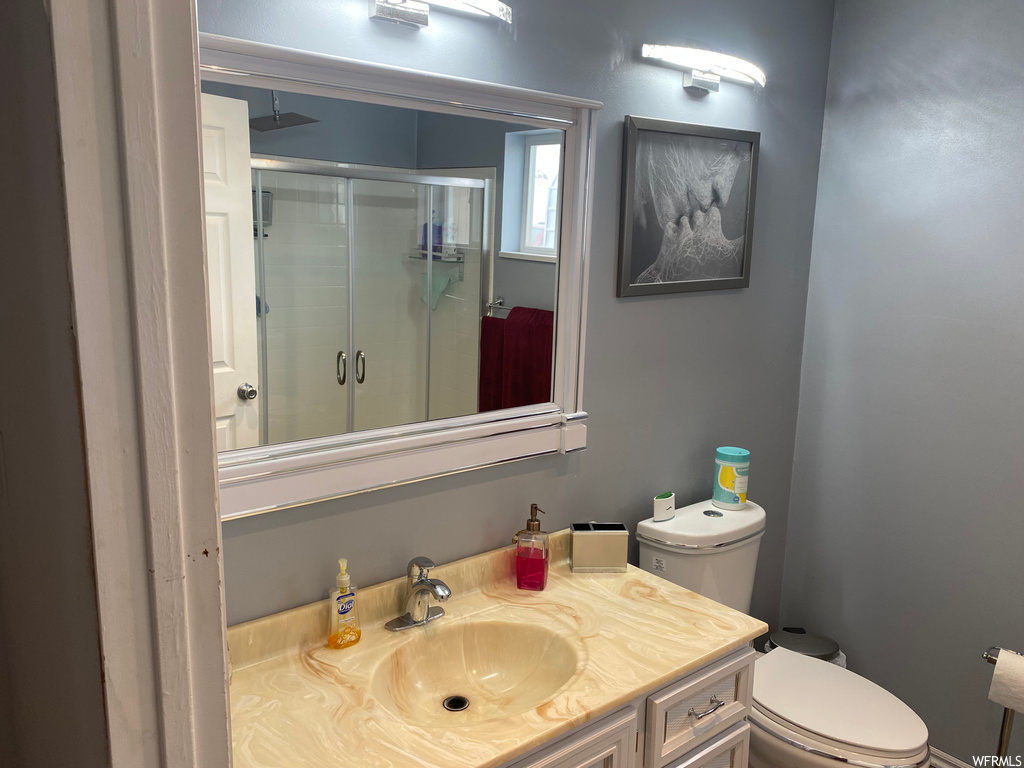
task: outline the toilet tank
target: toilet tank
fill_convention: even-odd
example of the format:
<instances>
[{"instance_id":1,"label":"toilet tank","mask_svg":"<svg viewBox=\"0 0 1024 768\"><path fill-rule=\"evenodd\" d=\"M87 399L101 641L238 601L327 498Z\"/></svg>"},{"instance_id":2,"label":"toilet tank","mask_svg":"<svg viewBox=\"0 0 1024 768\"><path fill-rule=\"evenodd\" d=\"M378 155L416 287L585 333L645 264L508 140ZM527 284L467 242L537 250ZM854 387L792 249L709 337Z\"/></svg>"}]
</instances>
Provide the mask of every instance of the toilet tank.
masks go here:
<instances>
[{"instance_id":1,"label":"toilet tank","mask_svg":"<svg viewBox=\"0 0 1024 768\"><path fill-rule=\"evenodd\" d=\"M723 604L745 613L749 612L760 542L764 532L766 515L762 507L749 500L741 510L718 509L708 500L677 509L675 515L668 520L656 522L652 518L639 522L637 530L641 568Z\"/></svg>"}]
</instances>

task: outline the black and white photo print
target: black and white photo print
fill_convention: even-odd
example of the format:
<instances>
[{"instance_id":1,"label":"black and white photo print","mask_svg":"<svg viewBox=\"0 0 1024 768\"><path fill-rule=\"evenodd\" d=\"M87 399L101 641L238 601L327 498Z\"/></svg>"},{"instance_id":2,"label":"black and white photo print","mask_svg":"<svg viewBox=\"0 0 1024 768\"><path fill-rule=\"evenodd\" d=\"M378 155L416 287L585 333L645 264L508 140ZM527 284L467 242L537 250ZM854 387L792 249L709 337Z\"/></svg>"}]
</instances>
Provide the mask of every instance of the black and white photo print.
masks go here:
<instances>
[{"instance_id":1,"label":"black and white photo print","mask_svg":"<svg viewBox=\"0 0 1024 768\"><path fill-rule=\"evenodd\" d=\"M630 116L626 117L618 296L625 296L744 287L749 285L750 253L759 133L722 129Z\"/></svg>"}]
</instances>

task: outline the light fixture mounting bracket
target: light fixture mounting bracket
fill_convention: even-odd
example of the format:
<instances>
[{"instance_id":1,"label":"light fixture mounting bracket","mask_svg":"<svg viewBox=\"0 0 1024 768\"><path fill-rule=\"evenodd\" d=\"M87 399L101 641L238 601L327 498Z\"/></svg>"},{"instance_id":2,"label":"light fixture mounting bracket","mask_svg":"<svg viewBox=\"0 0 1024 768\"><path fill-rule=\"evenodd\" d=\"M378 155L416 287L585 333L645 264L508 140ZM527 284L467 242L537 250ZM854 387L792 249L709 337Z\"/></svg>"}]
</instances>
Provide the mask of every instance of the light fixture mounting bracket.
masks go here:
<instances>
[{"instance_id":1,"label":"light fixture mounting bracket","mask_svg":"<svg viewBox=\"0 0 1024 768\"><path fill-rule=\"evenodd\" d=\"M418 29L428 25L429 15L429 4L420 0L369 0L368 17L373 20L384 21Z\"/></svg>"}]
</instances>

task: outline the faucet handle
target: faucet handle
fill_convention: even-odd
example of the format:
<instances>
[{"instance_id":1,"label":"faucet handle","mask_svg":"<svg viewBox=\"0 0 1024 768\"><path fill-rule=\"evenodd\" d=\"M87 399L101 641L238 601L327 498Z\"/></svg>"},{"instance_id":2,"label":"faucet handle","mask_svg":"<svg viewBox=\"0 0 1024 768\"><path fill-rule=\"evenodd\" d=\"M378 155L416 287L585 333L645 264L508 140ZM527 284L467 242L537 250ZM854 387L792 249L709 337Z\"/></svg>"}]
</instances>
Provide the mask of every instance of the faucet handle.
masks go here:
<instances>
[{"instance_id":1,"label":"faucet handle","mask_svg":"<svg viewBox=\"0 0 1024 768\"><path fill-rule=\"evenodd\" d=\"M424 580L428 578L430 569L435 568L435 564L431 559L421 556L411 560L408 565L408 574L410 586L418 581Z\"/></svg>"}]
</instances>

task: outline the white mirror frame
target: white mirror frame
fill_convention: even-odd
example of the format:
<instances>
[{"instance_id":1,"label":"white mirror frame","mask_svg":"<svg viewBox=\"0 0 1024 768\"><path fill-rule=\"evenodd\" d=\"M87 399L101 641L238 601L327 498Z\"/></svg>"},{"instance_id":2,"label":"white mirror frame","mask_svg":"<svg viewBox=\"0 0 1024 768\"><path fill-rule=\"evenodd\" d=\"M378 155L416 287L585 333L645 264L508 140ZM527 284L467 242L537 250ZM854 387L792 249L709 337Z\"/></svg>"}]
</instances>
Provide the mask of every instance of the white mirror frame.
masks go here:
<instances>
[{"instance_id":1,"label":"white mirror frame","mask_svg":"<svg viewBox=\"0 0 1024 768\"><path fill-rule=\"evenodd\" d=\"M556 307L553 402L542 404L296 442L243 449L219 454L220 518L227 520L541 455L578 451L587 447L582 400L588 269L589 207L593 177L592 112L603 107L600 102L347 59L202 33L199 37L201 77L208 80L503 121L564 130L563 173Z\"/></svg>"}]
</instances>

